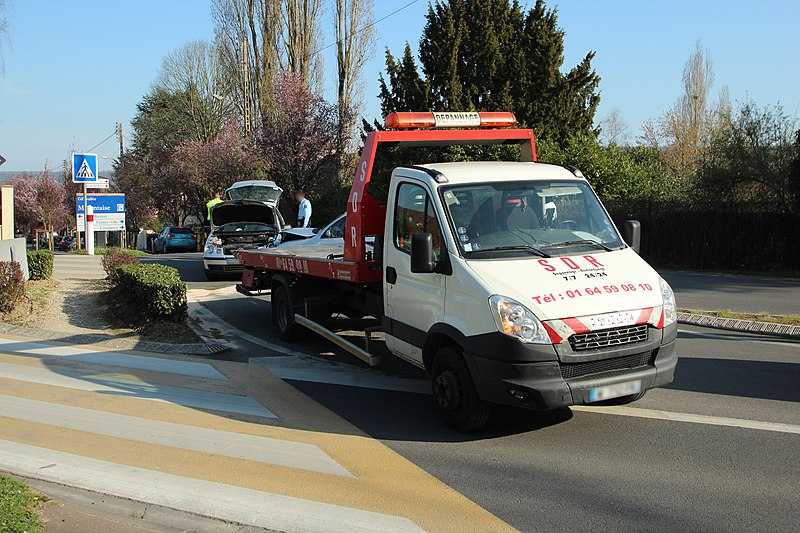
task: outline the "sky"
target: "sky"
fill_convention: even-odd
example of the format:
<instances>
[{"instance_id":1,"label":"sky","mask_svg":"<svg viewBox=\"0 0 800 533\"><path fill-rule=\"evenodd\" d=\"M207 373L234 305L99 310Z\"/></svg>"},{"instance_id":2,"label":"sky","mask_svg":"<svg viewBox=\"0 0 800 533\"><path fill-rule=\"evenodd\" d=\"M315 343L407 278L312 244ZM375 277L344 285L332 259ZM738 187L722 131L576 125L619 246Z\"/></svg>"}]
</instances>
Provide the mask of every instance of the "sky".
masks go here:
<instances>
[{"instance_id":1,"label":"sky","mask_svg":"<svg viewBox=\"0 0 800 533\"><path fill-rule=\"evenodd\" d=\"M119 148L113 137L95 147L114 132L116 122L122 122L127 147L131 119L142 96L147 93L156 77L164 55L190 41L214 38L209 0L6 0L11 27L10 43L2 41L5 74L0 74L0 155L8 159L1 171L33 171L60 165L72 147L79 151L92 149L101 156L100 171L109 170ZM681 72L699 37L713 60L715 79L712 94L727 84L733 104L749 98L761 105L782 104L787 115L800 116L800 40L796 38L796 24L800 17L800 2L792 0L739 1L735 0L675 0L645 1L549 0L546 5L558 8L559 24L566 33L564 71L578 63L589 50L597 52L592 64L600 76L601 101L596 117L597 122L617 109L635 139L643 122L660 115L681 95ZM364 115L371 118L379 116L378 77L384 66L384 51L387 47L398 56L408 40L416 52L429 0L374 0L376 20L410 4L376 25L376 54L365 67ZM322 50L329 98L333 93L334 49ZM326 45L332 42L331 0L323 0L328 10L323 17Z\"/></svg>"}]
</instances>

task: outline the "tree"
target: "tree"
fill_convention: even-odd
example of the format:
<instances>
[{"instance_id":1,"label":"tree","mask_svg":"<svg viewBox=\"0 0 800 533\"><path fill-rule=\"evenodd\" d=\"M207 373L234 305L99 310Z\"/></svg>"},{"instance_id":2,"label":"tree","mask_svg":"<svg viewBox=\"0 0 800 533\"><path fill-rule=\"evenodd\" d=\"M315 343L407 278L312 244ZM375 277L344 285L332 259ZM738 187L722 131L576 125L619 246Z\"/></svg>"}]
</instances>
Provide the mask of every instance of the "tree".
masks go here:
<instances>
[{"instance_id":1,"label":"tree","mask_svg":"<svg viewBox=\"0 0 800 533\"><path fill-rule=\"evenodd\" d=\"M580 63L565 73L560 72L564 59L564 32L558 27L556 9L548 10L542 0L538 0L533 8L525 12L517 1L499 0L447 0L430 5L419 49L421 72L418 72L408 44L399 64L387 50L386 69L388 79L381 77L381 96L383 112L428 109L443 111L486 110L509 110L514 112L521 124L533 127L539 136L562 142L574 134L595 134L593 123L595 112L600 99L597 89L600 79L590 64L595 52L588 53Z\"/></svg>"},{"instance_id":2,"label":"tree","mask_svg":"<svg viewBox=\"0 0 800 533\"><path fill-rule=\"evenodd\" d=\"M702 44L699 39L695 44L695 48L684 66L683 75L683 94L664 115L655 121L648 121L643 126L642 140L648 145L659 150L670 171L679 179L689 179L696 173L706 145L719 126L725 123L730 112L730 104L726 87L721 90L717 104L712 107L710 103L710 90L714 82L713 64L708 50L702 48Z\"/></svg>"},{"instance_id":3,"label":"tree","mask_svg":"<svg viewBox=\"0 0 800 533\"><path fill-rule=\"evenodd\" d=\"M209 141L185 141L177 146L171 154L169 167L166 174L171 182L181 184L177 188L185 198L193 213L202 220L206 217L205 208L206 202L213 197L215 192L224 190L237 181L247 179L262 179L265 173L263 163L245 142L236 126L228 124L217 137ZM185 214L180 222L185 219Z\"/></svg>"},{"instance_id":4,"label":"tree","mask_svg":"<svg viewBox=\"0 0 800 533\"><path fill-rule=\"evenodd\" d=\"M64 188L61 183L54 179L49 168L45 167L37 176L13 176L10 181L14 187L15 195L15 217L29 226L41 224L49 231L67 226L69 215L67 207Z\"/></svg>"},{"instance_id":5,"label":"tree","mask_svg":"<svg viewBox=\"0 0 800 533\"><path fill-rule=\"evenodd\" d=\"M339 130L338 135L339 153L349 152L355 125L355 118L360 107L356 102L363 89L362 71L366 61L370 59L374 51L373 0L335 0L335 27L334 36L336 41L337 59L337 101ZM346 165L348 170L351 170L350 165Z\"/></svg>"},{"instance_id":6,"label":"tree","mask_svg":"<svg viewBox=\"0 0 800 533\"><path fill-rule=\"evenodd\" d=\"M10 43L10 22L7 14L7 6L5 0L0 0L0 75L4 74L4 50L3 43Z\"/></svg>"},{"instance_id":7,"label":"tree","mask_svg":"<svg viewBox=\"0 0 800 533\"><path fill-rule=\"evenodd\" d=\"M129 151L114 163L115 177L115 186L126 195L126 222L128 227L138 229L159 229L156 219L158 212L154 201L155 193L152 177L146 171L144 161L133 153Z\"/></svg>"},{"instance_id":8,"label":"tree","mask_svg":"<svg viewBox=\"0 0 800 533\"><path fill-rule=\"evenodd\" d=\"M322 6L320 0L284 0L283 17L283 45L286 64L281 68L293 72L304 86L314 87L315 78L314 74L320 64L315 49L318 45L319 39L319 21Z\"/></svg>"},{"instance_id":9,"label":"tree","mask_svg":"<svg viewBox=\"0 0 800 533\"><path fill-rule=\"evenodd\" d=\"M777 211L800 214L800 199L796 177L798 161L798 131L799 125L797 119L787 116L780 105L760 107L748 100L709 141L700 163L697 177L700 190L712 199L757 204L769 203Z\"/></svg>"},{"instance_id":10,"label":"tree","mask_svg":"<svg viewBox=\"0 0 800 533\"><path fill-rule=\"evenodd\" d=\"M224 92L219 51L217 47L205 41L199 40L188 43L164 57L156 83L156 87L165 89L169 94L173 95L180 110L187 115L192 128L190 135L195 140L208 141L215 138L222 129L227 116L234 116L227 100L219 95Z\"/></svg>"},{"instance_id":11,"label":"tree","mask_svg":"<svg viewBox=\"0 0 800 533\"><path fill-rule=\"evenodd\" d=\"M337 108L304 85L297 75L291 72L282 72L275 81L273 95L274 111L267 117L261 135L261 146L270 177L286 190L304 189L311 197L337 183L335 158L337 146L338 118Z\"/></svg>"},{"instance_id":12,"label":"tree","mask_svg":"<svg viewBox=\"0 0 800 533\"><path fill-rule=\"evenodd\" d=\"M154 87L142 100L137 106L137 111L131 122L133 131L132 136L132 150L136 155L144 160L149 158L153 151L168 151L182 141L193 138L194 125L190 116L183 105L185 97L161 87Z\"/></svg>"},{"instance_id":13,"label":"tree","mask_svg":"<svg viewBox=\"0 0 800 533\"><path fill-rule=\"evenodd\" d=\"M623 120L620 109L613 109L601 122L601 127L600 138L604 140L607 146L615 145L618 146L623 146L627 144L629 137L629 129L627 123Z\"/></svg>"}]
</instances>

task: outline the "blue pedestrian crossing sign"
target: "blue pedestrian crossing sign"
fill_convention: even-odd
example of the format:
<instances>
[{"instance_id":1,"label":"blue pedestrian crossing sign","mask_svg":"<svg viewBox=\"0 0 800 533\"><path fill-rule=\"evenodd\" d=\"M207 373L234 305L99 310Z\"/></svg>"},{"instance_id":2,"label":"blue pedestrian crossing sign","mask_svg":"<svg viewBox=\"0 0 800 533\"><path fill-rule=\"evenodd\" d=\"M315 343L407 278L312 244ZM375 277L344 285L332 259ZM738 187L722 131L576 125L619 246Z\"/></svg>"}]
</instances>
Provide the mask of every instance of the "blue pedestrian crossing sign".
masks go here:
<instances>
[{"instance_id":1,"label":"blue pedestrian crossing sign","mask_svg":"<svg viewBox=\"0 0 800 533\"><path fill-rule=\"evenodd\" d=\"M97 155L90 153L72 153L72 175L74 183L90 183L98 181L97 166Z\"/></svg>"}]
</instances>

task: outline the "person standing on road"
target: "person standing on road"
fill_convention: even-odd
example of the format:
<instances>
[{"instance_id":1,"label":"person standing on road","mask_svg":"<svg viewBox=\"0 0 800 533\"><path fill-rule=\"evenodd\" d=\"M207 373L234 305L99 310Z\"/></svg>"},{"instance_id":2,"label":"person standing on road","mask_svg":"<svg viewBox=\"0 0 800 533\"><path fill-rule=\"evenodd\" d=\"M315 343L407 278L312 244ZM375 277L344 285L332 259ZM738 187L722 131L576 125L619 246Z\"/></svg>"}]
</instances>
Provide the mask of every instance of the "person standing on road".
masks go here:
<instances>
[{"instance_id":1,"label":"person standing on road","mask_svg":"<svg viewBox=\"0 0 800 533\"><path fill-rule=\"evenodd\" d=\"M295 198L298 203L297 227L308 227L308 226L312 212L311 202L306 198L303 190L298 190L295 194Z\"/></svg>"},{"instance_id":2,"label":"person standing on road","mask_svg":"<svg viewBox=\"0 0 800 533\"><path fill-rule=\"evenodd\" d=\"M211 211L214 206L224 201L221 198L221 192L217 191L213 199L212 199L206 203L207 211L207 217L205 229L206 240L210 234L211 230Z\"/></svg>"}]
</instances>

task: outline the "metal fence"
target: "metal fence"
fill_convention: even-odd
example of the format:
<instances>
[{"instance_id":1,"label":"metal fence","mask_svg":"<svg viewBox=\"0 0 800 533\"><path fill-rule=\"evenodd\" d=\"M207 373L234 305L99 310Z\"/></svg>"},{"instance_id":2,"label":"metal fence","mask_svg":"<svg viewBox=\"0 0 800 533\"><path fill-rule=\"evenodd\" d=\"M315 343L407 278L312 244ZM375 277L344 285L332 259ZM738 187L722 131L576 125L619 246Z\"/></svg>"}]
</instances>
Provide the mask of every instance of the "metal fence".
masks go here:
<instances>
[{"instance_id":1,"label":"metal fence","mask_svg":"<svg viewBox=\"0 0 800 533\"><path fill-rule=\"evenodd\" d=\"M627 219L638 219L642 225L642 242L641 255L654 265L674 268L766 271L780 269L800 270L800 215L776 211L774 204L734 203L653 201L643 200L612 200L605 203L618 228Z\"/></svg>"}]
</instances>

